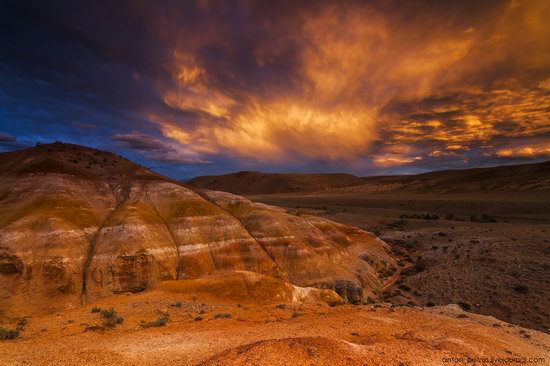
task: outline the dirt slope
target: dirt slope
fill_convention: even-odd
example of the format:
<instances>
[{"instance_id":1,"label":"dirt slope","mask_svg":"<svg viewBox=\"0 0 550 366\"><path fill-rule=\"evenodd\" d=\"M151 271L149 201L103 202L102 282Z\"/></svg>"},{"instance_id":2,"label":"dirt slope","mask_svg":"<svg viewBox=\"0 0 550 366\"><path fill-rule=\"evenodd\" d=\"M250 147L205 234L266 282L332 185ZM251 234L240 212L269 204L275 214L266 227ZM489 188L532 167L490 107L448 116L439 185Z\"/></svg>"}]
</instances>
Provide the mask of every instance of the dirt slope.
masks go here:
<instances>
[{"instance_id":1,"label":"dirt slope","mask_svg":"<svg viewBox=\"0 0 550 366\"><path fill-rule=\"evenodd\" d=\"M417 366L452 364L464 365L492 363L466 361L473 358L531 359L532 363L507 362L506 364L546 364L550 356L550 335L514 326L492 318L464 312L456 305L429 309L372 305L330 307L319 303L303 304L296 302L258 305L247 301L237 304L229 297L198 294L192 298L191 293L161 290L155 290L142 293L108 297L88 306L42 317L29 317L19 338L11 341L0 341L0 364L17 365L223 365L403 365ZM91 312L92 306L104 308L114 307L125 321L111 329L95 329L101 318L99 314ZM142 322L150 322L160 316L167 317L167 323L160 327L144 327Z\"/></svg>"}]
</instances>

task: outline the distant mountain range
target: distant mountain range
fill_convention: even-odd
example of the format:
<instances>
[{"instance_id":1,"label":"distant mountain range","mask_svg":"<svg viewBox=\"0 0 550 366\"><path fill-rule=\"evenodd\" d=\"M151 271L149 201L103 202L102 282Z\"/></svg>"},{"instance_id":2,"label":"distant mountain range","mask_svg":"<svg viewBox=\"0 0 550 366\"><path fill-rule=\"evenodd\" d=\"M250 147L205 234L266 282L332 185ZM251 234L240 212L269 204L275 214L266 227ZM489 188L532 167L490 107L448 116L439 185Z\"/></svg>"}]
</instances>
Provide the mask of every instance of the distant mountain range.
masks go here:
<instances>
[{"instance_id":1,"label":"distant mountain range","mask_svg":"<svg viewBox=\"0 0 550 366\"><path fill-rule=\"evenodd\" d=\"M266 173L245 171L235 173L215 176L202 176L191 179L186 183L193 187L207 189L224 191L239 194L287 193L292 192L303 192L318 191L333 188L339 188L360 185L365 183L362 178L350 174L338 173L313 174L277 173Z\"/></svg>"},{"instance_id":2,"label":"distant mountain range","mask_svg":"<svg viewBox=\"0 0 550 366\"><path fill-rule=\"evenodd\" d=\"M349 174L332 173L328 174L301 174L242 172L216 176L202 176L191 179L186 183L195 188L217 190L241 194L263 194L328 191L378 193L403 192L430 193L451 193L505 191L510 192L550 190L550 161L540 163L500 166L496 167L437 171L415 175L407 175L360 177Z\"/></svg>"}]
</instances>

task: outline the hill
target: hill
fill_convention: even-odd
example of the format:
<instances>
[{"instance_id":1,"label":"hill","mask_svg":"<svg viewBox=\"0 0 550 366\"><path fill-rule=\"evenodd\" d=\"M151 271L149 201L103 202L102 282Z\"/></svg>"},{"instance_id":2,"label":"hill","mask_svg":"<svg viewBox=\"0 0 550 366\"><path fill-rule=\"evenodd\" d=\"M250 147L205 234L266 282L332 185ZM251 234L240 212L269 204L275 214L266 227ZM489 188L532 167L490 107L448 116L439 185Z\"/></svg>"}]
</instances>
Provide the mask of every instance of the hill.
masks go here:
<instances>
[{"instance_id":1,"label":"hill","mask_svg":"<svg viewBox=\"0 0 550 366\"><path fill-rule=\"evenodd\" d=\"M364 183L355 187L343 188L342 191L365 192L405 192L430 193L491 192L497 191L506 192L517 192L550 189L550 161L538 163L500 166L485 168L437 171L415 175L368 177L363 177Z\"/></svg>"},{"instance_id":2,"label":"hill","mask_svg":"<svg viewBox=\"0 0 550 366\"><path fill-rule=\"evenodd\" d=\"M338 188L363 184L362 179L353 175L340 173L314 174L269 173L241 171L242 172L216 176L204 176L193 178L186 183L191 186L197 188L223 191L238 194L288 193L293 192L302 192L319 191L334 188Z\"/></svg>"},{"instance_id":3,"label":"hill","mask_svg":"<svg viewBox=\"0 0 550 366\"><path fill-rule=\"evenodd\" d=\"M56 143L0 155L0 297L0 317L26 312L52 312L113 294L143 291L162 281L200 278L210 274L232 271L248 271L278 278L297 286L325 288L336 292L346 301L356 302L373 295L394 267L394 260L386 253L387 245L372 235L350 226L339 224L313 216L296 216L277 208L252 202L241 197L219 192L209 192L202 196L183 184L168 179L113 154L75 145Z\"/></svg>"},{"instance_id":4,"label":"hill","mask_svg":"<svg viewBox=\"0 0 550 366\"><path fill-rule=\"evenodd\" d=\"M196 188L217 190L246 195L327 191L332 192L352 192L375 193L401 192L432 193L493 192L491 191L516 192L538 190L550 190L550 161L539 163L456 170L437 171L414 175L377 176L360 178L350 174L282 174L251 172L242 172L224 175L195 177L186 183Z\"/></svg>"}]
</instances>

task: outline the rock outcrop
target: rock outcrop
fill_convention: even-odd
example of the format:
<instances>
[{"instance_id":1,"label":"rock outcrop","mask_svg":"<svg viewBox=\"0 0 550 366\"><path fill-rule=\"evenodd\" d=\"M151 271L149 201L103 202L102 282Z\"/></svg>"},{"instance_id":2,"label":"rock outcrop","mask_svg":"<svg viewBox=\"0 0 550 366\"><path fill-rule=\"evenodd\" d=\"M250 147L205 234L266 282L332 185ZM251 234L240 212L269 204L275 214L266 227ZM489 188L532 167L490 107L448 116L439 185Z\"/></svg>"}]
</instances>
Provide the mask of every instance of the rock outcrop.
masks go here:
<instances>
[{"instance_id":1,"label":"rock outcrop","mask_svg":"<svg viewBox=\"0 0 550 366\"><path fill-rule=\"evenodd\" d=\"M348 301L358 301L381 286L379 272L394 266L394 260L386 253L387 245L375 237L358 229L312 216L300 217L289 214L278 208L255 203L238 196L213 191L197 192L182 184L161 176L110 153L74 145L56 143L0 155L0 295L3 300L0 306L0 315L7 314L12 306L33 311L53 311L115 293L139 292L165 280L193 279L228 271L247 271L282 279L297 286L333 289Z\"/></svg>"}]
</instances>

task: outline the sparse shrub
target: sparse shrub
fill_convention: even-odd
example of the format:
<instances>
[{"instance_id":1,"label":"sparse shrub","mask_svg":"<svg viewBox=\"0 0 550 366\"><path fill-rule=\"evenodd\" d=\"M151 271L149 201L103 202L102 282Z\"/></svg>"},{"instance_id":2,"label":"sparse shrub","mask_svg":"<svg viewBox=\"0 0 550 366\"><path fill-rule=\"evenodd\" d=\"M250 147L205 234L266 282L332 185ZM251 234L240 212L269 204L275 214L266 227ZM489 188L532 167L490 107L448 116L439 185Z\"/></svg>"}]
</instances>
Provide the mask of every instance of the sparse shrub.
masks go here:
<instances>
[{"instance_id":1,"label":"sparse shrub","mask_svg":"<svg viewBox=\"0 0 550 366\"><path fill-rule=\"evenodd\" d=\"M457 318L462 319L468 318L469 317L465 314L459 314L458 313Z\"/></svg>"},{"instance_id":2,"label":"sparse shrub","mask_svg":"<svg viewBox=\"0 0 550 366\"><path fill-rule=\"evenodd\" d=\"M115 327L117 324L121 324L124 320L124 318L123 317L118 315L114 308L108 308L110 309L106 309L100 310L100 314L103 319L103 323L104 327L111 328Z\"/></svg>"},{"instance_id":3,"label":"sparse shrub","mask_svg":"<svg viewBox=\"0 0 550 366\"><path fill-rule=\"evenodd\" d=\"M116 317L109 318L105 318L103 322L104 327L108 328L112 328L116 326L117 324L121 324L124 320L124 318L120 316L116 316Z\"/></svg>"},{"instance_id":4,"label":"sparse shrub","mask_svg":"<svg viewBox=\"0 0 550 366\"><path fill-rule=\"evenodd\" d=\"M99 307L94 307L91 309L91 313L97 313L101 312L102 309Z\"/></svg>"},{"instance_id":5,"label":"sparse shrub","mask_svg":"<svg viewBox=\"0 0 550 366\"><path fill-rule=\"evenodd\" d=\"M199 315L197 315L196 317L195 315L194 321L202 321L203 319L203 317Z\"/></svg>"},{"instance_id":6,"label":"sparse shrub","mask_svg":"<svg viewBox=\"0 0 550 366\"><path fill-rule=\"evenodd\" d=\"M12 330L1 327L0 328L0 340L11 340L17 338L19 335L19 330Z\"/></svg>"},{"instance_id":7,"label":"sparse shrub","mask_svg":"<svg viewBox=\"0 0 550 366\"><path fill-rule=\"evenodd\" d=\"M434 307L435 305L435 303L431 301L430 301L425 305L428 307Z\"/></svg>"},{"instance_id":8,"label":"sparse shrub","mask_svg":"<svg viewBox=\"0 0 550 366\"><path fill-rule=\"evenodd\" d=\"M168 321L168 316L159 316L156 320L148 322L143 321L142 320L141 325L146 328L153 327L161 327L166 325Z\"/></svg>"},{"instance_id":9,"label":"sparse shrub","mask_svg":"<svg viewBox=\"0 0 550 366\"><path fill-rule=\"evenodd\" d=\"M178 308L181 308L182 306L182 302L180 301L179 301L175 302L176 303L170 305L170 306Z\"/></svg>"},{"instance_id":10,"label":"sparse shrub","mask_svg":"<svg viewBox=\"0 0 550 366\"><path fill-rule=\"evenodd\" d=\"M227 313L217 313L216 315L215 313L214 319L229 319L231 318L231 314Z\"/></svg>"},{"instance_id":11,"label":"sparse shrub","mask_svg":"<svg viewBox=\"0 0 550 366\"><path fill-rule=\"evenodd\" d=\"M299 312L295 312L292 314L292 318L296 318L301 316L305 314Z\"/></svg>"},{"instance_id":12,"label":"sparse shrub","mask_svg":"<svg viewBox=\"0 0 550 366\"><path fill-rule=\"evenodd\" d=\"M117 314L114 308L110 308L108 309L104 309L100 312L102 317L107 319L116 317L117 315Z\"/></svg>"},{"instance_id":13,"label":"sparse shrub","mask_svg":"<svg viewBox=\"0 0 550 366\"><path fill-rule=\"evenodd\" d=\"M517 284L519 285L514 286L513 290L517 293L521 294L525 294L529 292L529 290L527 286L521 284Z\"/></svg>"},{"instance_id":14,"label":"sparse shrub","mask_svg":"<svg viewBox=\"0 0 550 366\"><path fill-rule=\"evenodd\" d=\"M284 304L277 304L276 307L278 309L285 309L286 307L286 305Z\"/></svg>"},{"instance_id":15,"label":"sparse shrub","mask_svg":"<svg viewBox=\"0 0 550 366\"><path fill-rule=\"evenodd\" d=\"M22 327L26 325L27 325L27 319L23 318L22 318L17 322L17 326L20 327Z\"/></svg>"},{"instance_id":16,"label":"sparse shrub","mask_svg":"<svg viewBox=\"0 0 550 366\"><path fill-rule=\"evenodd\" d=\"M468 311L471 310L471 304L467 302L461 301L459 301L458 304L464 311Z\"/></svg>"}]
</instances>

